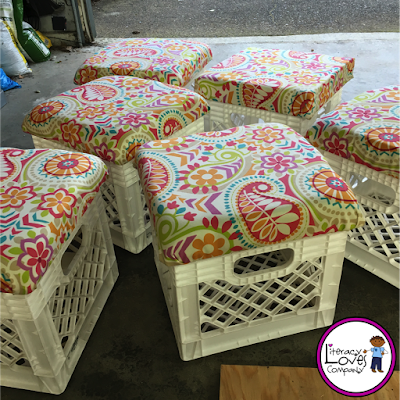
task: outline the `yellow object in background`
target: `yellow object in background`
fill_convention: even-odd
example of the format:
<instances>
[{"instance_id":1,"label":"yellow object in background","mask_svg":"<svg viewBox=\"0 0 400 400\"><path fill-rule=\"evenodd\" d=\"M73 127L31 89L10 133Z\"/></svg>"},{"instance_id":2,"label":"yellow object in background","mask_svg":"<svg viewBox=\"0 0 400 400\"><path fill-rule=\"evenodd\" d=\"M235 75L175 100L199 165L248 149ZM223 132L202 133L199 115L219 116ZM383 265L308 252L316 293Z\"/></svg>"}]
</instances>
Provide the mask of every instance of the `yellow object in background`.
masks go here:
<instances>
[{"instance_id":1,"label":"yellow object in background","mask_svg":"<svg viewBox=\"0 0 400 400\"><path fill-rule=\"evenodd\" d=\"M49 48L52 46L52 43L50 39L40 32L36 30L36 32L39 37L48 49Z\"/></svg>"}]
</instances>

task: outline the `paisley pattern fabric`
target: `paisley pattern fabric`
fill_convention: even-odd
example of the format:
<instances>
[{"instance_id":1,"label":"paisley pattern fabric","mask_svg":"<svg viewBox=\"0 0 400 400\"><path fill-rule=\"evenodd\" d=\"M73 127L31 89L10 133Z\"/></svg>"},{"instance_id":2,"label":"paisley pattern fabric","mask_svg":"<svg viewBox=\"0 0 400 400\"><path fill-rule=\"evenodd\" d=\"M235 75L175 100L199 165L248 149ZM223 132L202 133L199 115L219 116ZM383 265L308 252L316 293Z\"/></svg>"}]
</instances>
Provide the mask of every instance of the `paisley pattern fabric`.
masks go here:
<instances>
[{"instance_id":1,"label":"paisley pattern fabric","mask_svg":"<svg viewBox=\"0 0 400 400\"><path fill-rule=\"evenodd\" d=\"M168 137L206 114L209 108L206 101L200 96L186 89L149 80L119 76L111 76L96 80L63 93L37 106L25 117L22 127L23 131L42 138L60 142L77 151L94 154L105 160L121 165L134 159L137 148L149 141Z\"/></svg>"},{"instance_id":2,"label":"paisley pattern fabric","mask_svg":"<svg viewBox=\"0 0 400 400\"><path fill-rule=\"evenodd\" d=\"M264 50L256 48L249 48L218 64L200 75L195 82L195 91L205 97L206 99L240 106L296 116L307 119L311 119L325 103L353 77L354 59L315 54L281 50Z\"/></svg>"},{"instance_id":3,"label":"paisley pattern fabric","mask_svg":"<svg viewBox=\"0 0 400 400\"><path fill-rule=\"evenodd\" d=\"M49 150L26 150L3 148L0 152L0 196L1 292L26 295L35 290L39 281L50 267L52 262L65 241L69 239L79 220L84 214L106 178L107 170L103 162L96 157L63 151Z\"/></svg>"},{"instance_id":4,"label":"paisley pattern fabric","mask_svg":"<svg viewBox=\"0 0 400 400\"><path fill-rule=\"evenodd\" d=\"M174 139L150 142L142 146L137 155L138 170L165 262L170 265L182 264L243 250L345 230L351 230L364 224L363 214L352 192L345 183L329 166L319 153L304 138L283 124L263 124L238 127L219 132L209 132Z\"/></svg>"},{"instance_id":5,"label":"paisley pattern fabric","mask_svg":"<svg viewBox=\"0 0 400 400\"><path fill-rule=\"evenodd\" d=\"M211 49L206 44L187 40L167 39L140 39L132 38L116 42L111 44L85 61L77 70L74 80L75 84L83 84L104 76L119 75L127 75L146 79L150 79L179 86L185 86L190 80L194 73L204 68L212 58Z\"/></svg>"},{"instance_id":6,"label":"paisley pattern fabric","mask_svg":"<svg viewBox=\"0 0 400 400\"><path fill-rule=\"evenodd\" d=\"M348 102L340 104L336 109L317 120L315 124L307 133L306 137L312 145L320 149L384 173L399 179L400 117L400 86L392 86L365 92Z\"/></svg>"}]
</instances>

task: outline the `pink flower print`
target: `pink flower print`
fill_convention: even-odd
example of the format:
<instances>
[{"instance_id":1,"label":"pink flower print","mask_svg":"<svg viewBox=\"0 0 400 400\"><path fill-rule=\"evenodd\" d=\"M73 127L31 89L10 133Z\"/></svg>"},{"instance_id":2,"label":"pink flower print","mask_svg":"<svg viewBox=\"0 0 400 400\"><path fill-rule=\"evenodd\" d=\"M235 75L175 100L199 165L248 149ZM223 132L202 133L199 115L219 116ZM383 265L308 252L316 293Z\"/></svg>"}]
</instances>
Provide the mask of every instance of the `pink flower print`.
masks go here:
<instances>
[{"instance_id":1,"label":"pink flower print","mask_svg":"<svg viewBox=\"0 0 400 400\"><path fill-rule=\"evenodd\" d=\"M100 146L95 146L93 149L97 156L106 161L110 161L114 162L116 156L114 151L108 148L106 143L101 143Z\"/></svg>"},{"instance_id":2,"label":"pink flower print","mask_svg":"<svg viewBox=\"0 0 400 400\"><path fill-rule=\"evenodd\" d=\"M167 206L169 209L174 209L179 207L178 203L175 201L168 203Z\"/></svg>"},{"instance_id":3,"label":"pink flower print","mask_svg":"<svg viewBox=\"0 0 400 400\"><path fill-rule=\"evenodd\" d=\"M260 167L266 169L272 169L276 172L282 173L288 171L286 170L297 168L297 164L293 162L295 160L295 156L285 155L280 153L276 153L270 156L262 156L261 159L262 163L261 163Z\"/></svg>"},{"instance_id":4,"label":"pink flower print","mask_svg":"<svg viewBox=\"0 0 400 400\"><path fill-rule=\"evenodd\" d=\"M339 138L338 134L335 131L329 138L324 140L323 143L327 151L334 154L346 159L350 157L350 154L348 150L348 140L344 138Z\"/></svg>"},{"instance_id":5,"label":"pink flower print","mask_svg":"<svg viewBox=\"0 0 400 400\"><path fill-rule=\"evenodd\" d=\"M189 221L194 221L194 216L195 218L196 214L189 212L187 212L184 216L183 218Z\"/></svg>"},{"instance_id":6,"label":"pink flower print","mask_svg":"<svg viewBox=\"0 0 400 400\"><path fill-rule=\"evenodd\" d=\"M313 70L322 69L322 68L325 69L327 65L315 62L312 62L308 64L303 64L304 68Z\"/></svg>"},{"instance_id":7,"label":"pink flower print","mask_svg":"<svg viewBox=\"0 0 400 400\"><path fill-rule=\"evenodd\" d=\"M166 57L160 57L153 61L159 64L173 64L174 62L174 60L170 58Z\"/></svg>"},{"instance_id":8,"label":"pink flower print","mask_svg":"<svg viewBox=\"0 0 400 400\"><path fill-rule=\"evenodd\" d=\"M73 210L77 200L75 196L71 194L65 189L61 188L52 193L42 195L41 199L43 202L39 204L38 209L43 210L48 210L55 218L61 218L64 214L69 218L71 218Z\"/></svg>"},{"instance_id":9,"label":"pink flower print","mask_svg":"<svg viewBox=\"0 0 400 400\"><path fill-rule=\"evenodd\" d=\"M126 115L118 118L121 125L129 125L134 128L137 128L143 125L148 125L150 122L145 113L141 114L130 113Z\"/></svg>"},{"instance_id":10,"label":"pink flower print","mask_svg":"<svg viewBox=\"0 0 400 400\"><path fill-rule=\"evenodd\" d=\"M33 186L26 186L22 188L17 186L14 186L7 189L4 193L0 193L0 208L10 207L14 208L18 208L24 205L26 201L31 199L37 195L33 190Z\"/></svg>"},{"instance_id":11,"label":"pink flower print","mask_svg":"<svg viewBox=\"0 0 400 400\"><path fill-rule=\"evenodd\" d=\"M369 109L365 109L360 107L357 107L352 110L345 112L348 114L350 118L355 119L360 119L364 121L370 121L374 119L374 118L378 118L382 116L376 111L378 110L373 108Z\"/></svg>"},{"instance_id":12,"label":"pink flower print","mask_svg":"<svg viewBox=\"0 0 400 400\"><path fill-rule=\"evenodd\" d=\"M30 279L35 283L46 271L53 254L53 248L49 245L48 238L44 234L40 234L33 239L25 239L21 240L20 247L22 251L17 260L17 264L21 269L29 271Z\"/></svg>"},{"instance_id":13,"label":"pink flower print","mask_svg":"<svg viewBox=\"0 0 400 400\"><path fill-rule=\"evenodd\" d=\"M230 141L225 144L228 146L235 146L237 143L233 141Z\"/></svg>"}]
</instances>

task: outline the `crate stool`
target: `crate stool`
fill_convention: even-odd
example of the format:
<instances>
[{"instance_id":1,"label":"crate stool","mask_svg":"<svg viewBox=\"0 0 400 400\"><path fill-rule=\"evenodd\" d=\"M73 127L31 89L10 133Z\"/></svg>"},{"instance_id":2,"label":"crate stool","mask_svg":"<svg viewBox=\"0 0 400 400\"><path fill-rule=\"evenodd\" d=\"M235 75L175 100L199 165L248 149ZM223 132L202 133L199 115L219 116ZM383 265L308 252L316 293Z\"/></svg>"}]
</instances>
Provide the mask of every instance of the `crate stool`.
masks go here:
<instances>
[{"instance_id":1,"label":"crate stool","mask_svg":"<svg viewBox=\"0 0 400 400\"><path fill-rule=\"evenodd\" d=\"M64 391L114 284L118 275L116 260L99 187L104 182L107 172L104 164L98 157L56 150L24 150L4 148L0 150L1 177L0 200L2 241L1 246L1 325L0 329L1 349L1 385L30 390L58 394Z\"/></svg>"},{"instance_id":2,"label":"crate stool","mask_svg":"<svg viewBox=\"0 0 400 400\"><path fill-rule=\"evenodd\" d=\"M26 117L21 128L32 136L36 148L50 148L69 149L97 155L104 161L109 169L110 175L102 190L114 244L134 253L140 253L151 241L150 223L134 162L136 149L147 141L196 133L204 131L204 116L208 111L207 103L201 96L186 89L139 78L119 76L110 76L93 81L63 93L35 107Z\"/></svg>"},{"instance_id":3,"label":"crate stool","mask_svg":"<svg viewBox=\"0 0 400 400\"><path fill-rule=\"evenodd\" d=\"M150 79L178 86L188 86L193 80L212 59L212 52L209 46L203 43L185 40L171 39L142 39L132 38L112 43L86 60L78 69L75 75L74 82L79 85L101 77L115 75L127 75L145 79Z\"/></svg>"},{"instance_id":4,"label":"crate stool","mask_svg":"<svg viewBox=\"0 0 400 400\"><path fill-rule=\"evenodd\" d=\"M155 260L182 360L188 360L262 341L329 325L333 320L341 274L347 231L360 226L364 223L362 211L352 193L312 146L296 132L282 124L263 124L238 127L219 132L208 132L178 139L178 144L171 141L168 148L160 141L150 142L142 146L137 155L138 169L152 219Z\"/></svg>"},{"instance_id":5,"label":"crate stool","mask_svg":"<svg viewBox=\"0 0 400 400\"><path fill-rule=\"evenodd\" d=\"M345 257L395 286L399 288L400 257L399 170L400 124L400 86L390 86L365 92L346 103L343 103L330 113L317 120L315 124L308 132L306 138L322 152L330 165L352 188L357 198L366 211L366 225L350 232L349 234Z\"/></svg>"},{"instance_id":6,"label":"crate stool","mask_svg":"<svg viewBox=\"0 0 400 400\"><path fill-rule=\"evenodd\" d=\"M234 55L201 74L195 81L195 91L207 99L211 108L209 116L211 121L210 130L217 130L220 126L225 128L247 124L260 123L259 118L265 122L273 122L286 124L303 136L313 124L318 115L324 112L328 112L340 103L342 87L353 77L354 59L338 57L293 51L273 50L264 50L257 48L249 48Z\"/></svg>"}]
</instances>

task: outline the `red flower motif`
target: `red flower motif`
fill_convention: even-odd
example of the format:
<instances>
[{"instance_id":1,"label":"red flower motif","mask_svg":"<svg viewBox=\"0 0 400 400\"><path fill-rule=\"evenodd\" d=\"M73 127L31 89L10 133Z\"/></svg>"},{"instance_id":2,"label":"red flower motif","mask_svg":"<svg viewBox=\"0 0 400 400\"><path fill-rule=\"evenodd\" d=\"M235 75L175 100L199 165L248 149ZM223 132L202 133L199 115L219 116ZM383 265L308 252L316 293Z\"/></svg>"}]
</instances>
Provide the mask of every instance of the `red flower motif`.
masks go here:
<instances>
[{"instance_id":1,"label":"red flower motif","mask_svg":"<svg viewBox=\"0 0 400 400\"><path fill-rule=\"evenodd\" d=\"M44 234L40 234L33 239L26 239L22 240L20 245L22 252L18 258L17 264L21 269L29 271L30 279L35 283L46 271L53 254L53 248L49 245L48 238Z\"/></svg>"},{"instance_id":2,"label":"red flower motif","mask_svg":"<svg viewBox=\"0 0 400 400\"><path fill-rule=\"evenodd\" d=\"M343 138L339 138L338 134L337 133L333 133L329 138L324 140L323 143L327 151L334 154L346 159L350 157L350 153L348 150L348 146L349 144L347 139Z\"/></svg>"},{"instance_id":3,"label":"red flower motif","mask_svg":"<svg viewBox=\"0 0 400 400\"><path fill-rule=\"evenodd\" d=\"M184 215L184 219L185 219L189 221L194 221L194 217L197 215L190 212L188 212Z\"/></svg>"},{"instance_id":4,"label":"red flower motif","mask_svg":"<svg viewBox=\"0 0 400 400\"><path fill-rule=\"evenodd\" d=\"M174 209L179 207L179 206L176 201L175 201L168 203L167 206L169 209Z\"/></svg>"},{"instance_id":5,"label":"red flower motif","mask_svg":"<svg viewBox=\"0 0 400 400\"><path fill-rule=\"evenodd\" d=\"M114 151L108 148L106 143L101 143L100 146L96 147L93 148L97 156L106 161L110 161L114 162L116 156L115 155Z\"/></svg>"}]
</instances>

